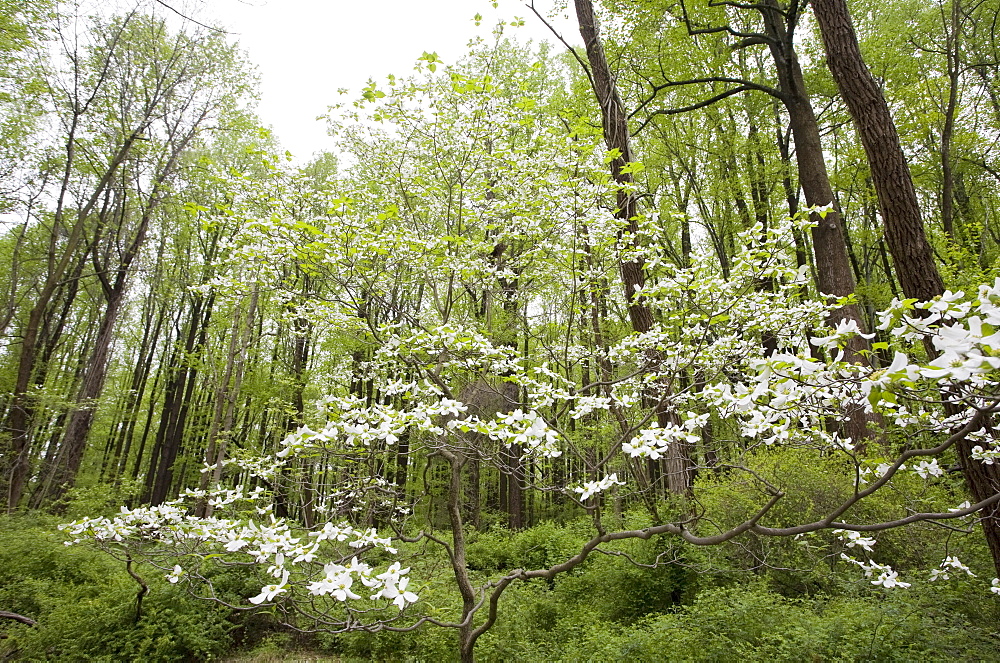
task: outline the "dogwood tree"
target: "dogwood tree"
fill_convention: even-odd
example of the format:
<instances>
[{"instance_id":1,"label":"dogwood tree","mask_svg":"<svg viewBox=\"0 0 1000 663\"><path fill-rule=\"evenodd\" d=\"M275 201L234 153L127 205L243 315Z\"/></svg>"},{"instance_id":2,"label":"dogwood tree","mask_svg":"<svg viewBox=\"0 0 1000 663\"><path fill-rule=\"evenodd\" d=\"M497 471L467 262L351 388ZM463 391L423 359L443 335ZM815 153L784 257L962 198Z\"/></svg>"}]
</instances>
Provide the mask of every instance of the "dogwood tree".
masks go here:
<instances>
[{"instance_id":1,"label":"dogwood tree","mask_svg":"<svg viewBox=\"0 0 1000 663\"><path fill-rule=\"evenodd\" d=\"M1000 374L1000 280L973 293L950 292L933 301L897 300L884 312L869 362L855 364L844 351L861 330L829 315L850 302L833 297L803 297L806 268L796 267L789 239L812 222L802 217L750 228L736 238L737 252L725 277L709 254L696 254L690 268L671 263L653 213L620 220L605 202L633 183L611 181L604 164L612 158L579 111L563 106L553 62L523 66L524 59L487 52L463 67L439 68L436 56L426 53L419 77L370 84L338 129L353 164L332 186L308 223L277 213L250 220L232 255L238 260L293 260L333 284L326 299L299 302L291 314L325 322L337 340L325 354L327 387L308 420L264 454L231 454L204 469L222 478L215 486L187 491L177 500L68 524L72 542L92 541L130 565L145 562L203 598L225 602L212 584L219 567L244 567L260 581L234 610L269 608L300 630L411 630L430 624L456 630L462 661L472 660L475 642L494 625L501 596L513 583L563 574L617 541L671 535L693 546L714 546L746 536L798 537L827 532L826 545L881 589L903 590L914 581L878 557L878 532L921 522L993 518L1000 493L944 508L902 484L938 482L957 460L956 445L974 444L974 461L992 465L1000 455L992 431ZM587 519L591 537L576 553L553 565L486 574L469 570L466 535L478 507L470 500L489 476ZM848 486L821 517L793 523L771 517L791 489L783 477L760 468L759 458L792 449L801 461L833 464ZM648 274L639 294L656 314L649 330L629 331L625 297L612 287L622 256L643 263ZM421 587L443 580L412 572L428 545L442 549L461 608L451 611L421 604ZM707 511L700 492L718 476L741 478L745 493L737 523ZM663 458L678 444L688 445L698 478L687 495L668 495ZM949 555L920 582L945 581L949 574L993 575ZM890 491L900 508L891 519L866 520L857 507ZM878 430L863 444L844 435L844 417L863 412ZM643 514L643 526L624 528L618 514L632 506ZM275 514L274 500L297 503L288 518ZM191 515L198 501L211 505L211 516ZM210 287L226 288L222 275Z\"/></svg>"}]
</instances>

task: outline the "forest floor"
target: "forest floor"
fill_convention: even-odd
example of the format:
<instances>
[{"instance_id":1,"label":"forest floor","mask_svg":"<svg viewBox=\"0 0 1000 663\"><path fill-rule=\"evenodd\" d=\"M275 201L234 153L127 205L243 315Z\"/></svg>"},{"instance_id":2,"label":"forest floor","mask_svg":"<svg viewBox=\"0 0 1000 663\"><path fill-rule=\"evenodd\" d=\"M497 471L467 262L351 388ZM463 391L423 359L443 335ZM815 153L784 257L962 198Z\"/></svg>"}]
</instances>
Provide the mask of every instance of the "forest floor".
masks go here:
<instances>
[{"instance_id":1,"label":"forest floor","mask_svg":"<svg viewBox=\"0 0 1000 663\"><path fill-rule=\"evenodd\" d=\"M319 652L306 650L299 651L286 651L282 652L268 651L256 651L238 654L221 659L221 663L341 663L344 659Z\"/></svg>"}]
</instances>

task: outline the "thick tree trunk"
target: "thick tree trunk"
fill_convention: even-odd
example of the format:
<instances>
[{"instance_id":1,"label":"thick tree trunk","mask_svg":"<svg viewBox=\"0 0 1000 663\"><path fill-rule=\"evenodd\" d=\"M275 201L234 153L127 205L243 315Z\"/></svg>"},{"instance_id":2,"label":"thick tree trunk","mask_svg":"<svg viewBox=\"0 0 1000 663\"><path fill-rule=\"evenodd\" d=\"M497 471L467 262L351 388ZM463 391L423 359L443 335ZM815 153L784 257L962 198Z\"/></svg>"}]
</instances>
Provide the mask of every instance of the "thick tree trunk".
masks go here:
<instances>
[{"instance_id":1,"label":"thick tree trunk","mask_svg":"<svg viewBox=\"0 0 1000 663\"><path fill-rule=\"evenodd\" d=\"M963 474L974 501L982 501L1000 492L1000 472L995 464L988 465L972 457L973 443L966 438L958 442L956 446L962 466ZM978 513L985 538L993 560L997 576L1000 577L1000 504L995 504Z\"/></svg>"},{"instance_id":2,"label":"thick tree trunk","mask_svg":"<svg viewBox=\"0 0 1000 663\"><path fill-rule=\"evenodd\" d=\"M786 26L784 17L778 12L775 0L769 0L765 3L770 9L760 9L765 25L765 33L770 39L769 46L779 79L779 87L788 117L794 145L799 182L808 206L829 206L831 210L824 215L814 213L811 218L816 224L812 231L813 246L819 290L824 294L842 297L854 294L856 284L848 255L842 216L837 208L824 157L818 122L805 86L802 73L792 41L792 26ZM854 320L863 331L864 322L858 306L847 306L836 311L832 317L835 321ZM847 349L847 360L867 363L860 351L868 349L865 340L857 337Z\"/></svg>"},{"instance_id":3,"label":"thick tree trunk","mask_svg":"<svg viewBox=\"0 0 1000 663\"><path fill-rule=\"evenodd\" d=\"M944 285L925 234L918 201L893 120L881 91L864 62L845 0L811 0L822 35L828 64L866 151L885 227L886 238L905 297L929 300L943 293ZM965 480L974 498L979 501L1000 491L1000 466L984 464L972 458L970 442L962 441L957 446ZM1000 510L993 506L981 515L984 534L998 573L1000 568Z\"/></svg>"},{"instance_id":4,"label":"thick tree trunk","mask_svg":"<svg viewBox=\"0 0 1000 663\"><path fill-rule=\"evenodd\" d=\"M610 162L611 173L615 182L627 188L618 192L616 218L623 222L626 232L632 237L636 237L638 233L636 196L626 189L635 182L630 172L621 172L626 164L635 161L630 138L624 106L609 66L599 34L599 28L591 0L576 0L575 4L580 32L584 42L590 66L593 89L601 110L603 133L606 145L610 151L617 150L618 156ZM644 298L636 295L636 290L646 285L642 262L634 260L622 260L620 266L625 298L633 328L640 332L648 331L653 325L652 312Z\"/></svg>"},{"instance_id":5,"label":"thick tree trunk","mask_svg":"<svg viewBox=\"0 0 1000 663\"><path fill-rule=\"evenodd\" d=\"M772 57L774 62L795 148L799 181L808 207L829 207L825 214L812 213L811 218L815 224L811 232L812 237L818 288L822 294L843 297L854 294L856 283L848 252L843 218L837 206L825 162L819 125L805 86L801 68L794 48L793 37L796 17L779 12L776 0L766 0L761 11ZM868 419L863 411L846 412L843 421L837 424L844 434L857 442L872 437ZM854 336L845 347L845 360L867 365L868 342L862 336ZM867 328L858 305L849 305L834 311L830 317L834 323L854 321L862 332Z\"/></svg>"},{"instance_id":6,"label":"thick tree trunk","mask_svg":"<svg viewBox=\"0 0 1000 663\"><path fill-rule=\"evenodd\" d=\"M897 131L881 90L863 61L853 24L845 0L812 0L814 13L822 35L828 65L865 149L885 228L886 238L904 296L926 301L942 293L944 286L925 235L921 213L909 169L901 148Z\"/></svg>"}]
</instances>

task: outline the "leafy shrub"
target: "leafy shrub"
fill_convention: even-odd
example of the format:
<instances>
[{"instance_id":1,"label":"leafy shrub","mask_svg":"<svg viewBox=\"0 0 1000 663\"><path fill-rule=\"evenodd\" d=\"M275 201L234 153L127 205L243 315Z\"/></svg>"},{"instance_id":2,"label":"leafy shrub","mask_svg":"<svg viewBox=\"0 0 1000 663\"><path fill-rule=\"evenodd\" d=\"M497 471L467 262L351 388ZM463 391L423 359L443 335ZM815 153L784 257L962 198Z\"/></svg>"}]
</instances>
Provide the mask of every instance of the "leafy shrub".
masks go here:
<instances>
[{"instance_id":1,"label":"leafy shrub","mask_svg":"<svg viewBox=\"0 0 1000 663\"><path fill-rule=\"evenodd\" d=\"M889 592L864 598L788 599L757 586L719 588L703 593L694 605L682 612L655 618L623 634L615 645L609 644L606 660L659 661L664 659L702 661L738 659L781 661L821 660L840 661L873 660L896 661L925 660L996 660L1000 649L984 630L956 615L946 615L927 610L926 597L902 592Z\"/></svg>"},{"instance_id":2,"label":"leafy shrub","mask_svg":"<svg viewBox=\"0 0 1000 663\"><path fill-rule=\"evenodd\" d=\"M143 616L136 622L136 600L138 585L127 575L122 565L100 552L81 546L66 547L52 520L40 517L7 517L0 522L0 607L36 619L37 627L2 624L9 636L4 647L24 660L141 660L145 661L208 660L222 655L229 648L234 624L229 620L230 609L191 597L181 588L167 583L158 569L138 568L151 590L143 602Z\"/></svg>"}]
</instances>

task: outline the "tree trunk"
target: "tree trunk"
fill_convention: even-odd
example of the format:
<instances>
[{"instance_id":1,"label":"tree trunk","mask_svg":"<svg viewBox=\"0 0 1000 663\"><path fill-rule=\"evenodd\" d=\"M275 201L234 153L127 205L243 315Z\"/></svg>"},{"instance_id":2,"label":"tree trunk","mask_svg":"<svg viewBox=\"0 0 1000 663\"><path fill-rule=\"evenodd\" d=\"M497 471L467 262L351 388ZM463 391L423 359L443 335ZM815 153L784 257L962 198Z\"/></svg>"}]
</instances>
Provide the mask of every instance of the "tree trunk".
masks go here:
<instances>
[{"instance_id":1,"label":"tree trunk","mask_svg":"<svg viewBox=\"0 0 1000 663\"><path fill-rule=\"evenodd\" d=\"M621 172L626 164L635 161L630 138L624 106L612 74L600 39L598 22L594 13L592 0L575 0L579 29L585 45L590 66L593 89L600 106L604 139L609 151L617 151L618 155L609 163L614 182L629 188L634 182L631 172ZM640 333L648 331L653 325L652 313L644 297L636 296L636 290L646 285L642 262L635 260L622 260L620 266L625 298L633 328ZM636 196L627 190L623 189L618 191L615 217L623 223L630 237L635 238L638 233Z\"/></svg>"},{"instance_id":2,"label":"tree trunk","mask_svg":"<svg viewBox=\"0 0 1000 663\"><path fill-rule=\"evenodd\" d=\"M811 0L822 35L828 64L864 145L879 201L889 250L893 257L901 288L906 297L929 300L943 293L944 285L925 235L918 202L908 167L901 149L897 132L884 97L862 58L855 31L845 0ZM971 443L964 440L957 445L965 479L974 498L980 500L993 495L1000 489L1000 466L984 464L971 457ZM1000 576L1000 508L991 507L981 515L984 534L997 571Z\"/></svg>"},{"instance_id":3,"label":"tree trunk","mask_svg":"<svg viewBox=\"0 0 1000 663\"><path fill-rule=\"evenodd\" d=\"M813 213L811 218L816 224L812 231L813 246L819 289L823 294L844 297L854 293L856 285L847 250L842 217L836 205L825 162L819 125L805 86L802 73L792 41L793 25L786 25L775 0L766 0L767 9L761 9L772 58L775 64L784 105L789 117L789 124L796 151L796 160L799 182L808 206L831 206L826 215ZM831 316L835 322L854 320L861 330L865 329L863 318L857 305L840 308ZM848 347L846 358L850 361L867 363L860 351L869 349L865 340L857 336Z\"/></svg>"},{"instance_id":4,"label":"tree trunk","mask_svg":"<svg viewBox=\"0 0 1000 663\"><path fill-rule=\"evenodd\" d=\"M574 0L580 32L585 45L589 63L591 82L601 110L603 133L608 151L617 151L617 155L610 163L611 174L615 182L623 187L618 191L615 218L621 222L626 231L619 231L620 238L627 232L634 249L639 230L637 220L637 198L630 189L634 182L631 172L622 172L627 163L635 162L624 106L605 54L599 33L599 28L591 0ZM650 330L654 323L651 307L644 296L637 294L645 284L644 265L641 259L624 259L619 262L625 298L632 327L639 334ZM668 491L683 495L689 492L693 480L694 468L687 445L674 444L669 447L666 458ZM674 414L663 409L667 394L658 399L657 417L661 426L666 425Z\"/></svg>"},{"instance_id":5,"label":"tree trunk","mask_svg":"<svg viewBox=\"0 0 1000 663\"><path fill-rule=\"evenodd\" d=\"M166 385L163 408L146 480L146 501L154 505L162 503L168 495L173 476L173 464L179 451L198 370L190 364L191 358L204 346L214 301L214 294L206 300L196 294L188 324L188 332L183 346L175 350L170 369L171 375Z\"/></svg>"},{"instance_id":6,"label":"tree trunk","mask_svg":"<svg viewBox=\"0 0 1000 663\"><path fill-rule=\"evenodd\" d=\"M60 251L56 250L57 238L54 233L51 241L46 278L29 313L27 323L22 331L22 339L18 356L18 365L7 425L11 435L9 477L7 485L7 508L10 513L16 509L24 490L29 471L31 407L29 402L28 390L38 357L37 350L40 329L51 299L60 285L84 237L85 224L111 182L117 171L128 155L138 135L138 130L126 139L113 156L91 195L79 210ZM55 212L54 225L62 226L64 211L64 201L70 190L70 177L75 157L75 129L80 117L74 115L67 142L67 160L60 194Z\"/></svg>"},{"instance_id":7,"label":"tree trunk","mask_svg":"<svg viewBox=\"0 0 1000 663\"><path fill-rule=\"evenodd\" d=\"M97 406L97 399L101 394L107 374L108 359L113 340L113 332L124 299L125 289L122 281L121 288L112 293L102 317L96 340L87 361L83 380L58 451L43 480L43 488L36 493L34 506L38 507L47 497L58 499L74 482L82 461L87 439Z\"/></svg>"},{"instance_id":8,"label":"tree trunk","mask_svg":"<svg viewBox=\"0 0 1000 663\"><path fill-rule=\"evenodd\" d=\"M789 125L794 143L799 180L807 205L811 207L828 207L826 214L812 213L812 236L818 288L822 294L843 297L854 294L856 284L849 256L843 219L836 202L826 167L819 125L806 89L793 41L797 15L779 13L777 0L766 0L760 11L763 18L769 47L777 72L782 100L789 117ZM872 436L867 416L861 409L845 413L844 420L835 425L856 443ZM870 348L867 340L856 334L845 346L845 360L868 365L866 353ZM854 321L860 331L866 331L866 326L860 309L856 304L839 308L829 315L834 323Z\"/></svg>"},{"instance_id":9,"label":"tree trunk","mask_svg":"<svg viewBox=\"0 0 1000 663\"><path fill-rule=\"evenodd\" d=\"M167 307L162 307L156 314L155 324L152 320L153 310L148 310L145 319L143 337L140 345L138 365L134 368L129 390L127 394L112 457L107 469L112 475L113 486L118 486L125 472L132 447L137 422L154 362L154 358L166 317ZM156 304L151 296L149 301L150 309ZM154 380L153 392L156 385Z\"/></svg>"},{"instance_id":10,"label":"tree trunk","mask_svg":"<svg viewBox=\"0 0 1000 663\"><path fill-rule=\"evenodd\" d=\"M956 240L954 224L955 219L956 181L952 149L954 138L955 124L958 112L958 104L960 77L962 69L961 40L962 30L962 0L952 0L949 14L946 18L943 11L945 39L945 53L947 65L948 93L944 111L944 123L941 136L941 163L942 169L941 214L942 227L949 239Z\"/></svg>"},{"instance_id":11,"label":"tree trunk","mask_svg":"<svg viewBox=\"0 0 1000 663\"><path fill-rule=\"evenodd\" d=\"M921 300L930 300L944 291L944 286L925 235L920 209L909 169L901 148L897 131L881 90L863 61L853 24L845 0L812 0L814 13L822 35L828 65L865 149L885 228L886 238L904 296Z\"/></svg>"}]
</instances>

